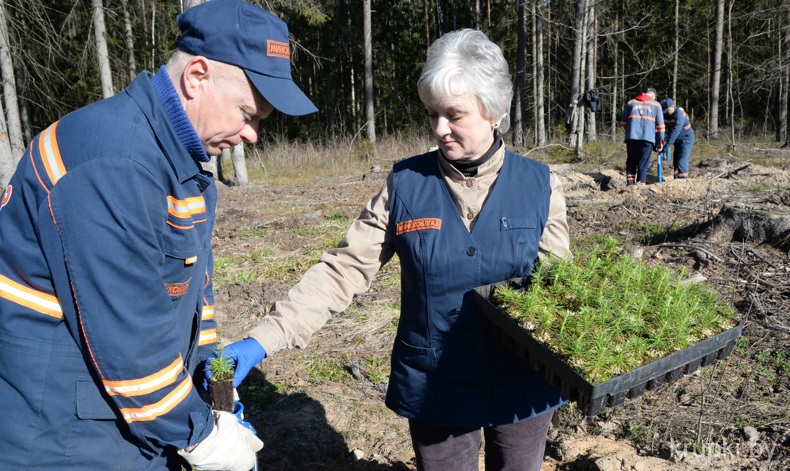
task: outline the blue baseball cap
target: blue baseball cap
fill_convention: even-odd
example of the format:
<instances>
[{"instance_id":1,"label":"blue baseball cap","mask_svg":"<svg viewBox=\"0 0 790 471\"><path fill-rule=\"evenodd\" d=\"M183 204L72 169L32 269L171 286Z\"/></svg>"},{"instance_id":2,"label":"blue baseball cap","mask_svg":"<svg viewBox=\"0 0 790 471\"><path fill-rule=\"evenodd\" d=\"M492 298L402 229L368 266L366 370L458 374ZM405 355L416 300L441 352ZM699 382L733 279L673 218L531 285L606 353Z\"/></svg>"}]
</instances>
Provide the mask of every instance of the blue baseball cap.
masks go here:
<instances>
[{"instance_id":1,"label":"blue baseball cap","mask_svg":"<svg viewBox=\"0 0 790 471\"><path fill-rule=\"evenodd\" d=\"M670 98L666 98L661 101L662 110L665 111L670 107L674 105L674 101Z\"/></svg>"},{"instance_id":2,"label":"blue baseball cap","mask_svg":"<svg viewBox=\"0 0 790 471\"><path fill-rule=\"evenodd\" d=\"M288 115L300 116L318 111L316 107L293 81L291 73L290 47L287 24L271 13L259 7L240 0L210 0L187 9L176 18L181 32L177 48L184 52L240 67L261 95L277 110Z\"/></svg>"}]
</instances>

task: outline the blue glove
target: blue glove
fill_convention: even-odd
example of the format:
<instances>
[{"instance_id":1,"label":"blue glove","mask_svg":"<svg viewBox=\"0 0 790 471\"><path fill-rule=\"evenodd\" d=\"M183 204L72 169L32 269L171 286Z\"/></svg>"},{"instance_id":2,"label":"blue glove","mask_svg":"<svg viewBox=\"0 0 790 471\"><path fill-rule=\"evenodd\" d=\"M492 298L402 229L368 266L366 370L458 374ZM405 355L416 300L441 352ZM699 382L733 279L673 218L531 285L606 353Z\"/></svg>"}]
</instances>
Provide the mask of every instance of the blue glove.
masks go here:
<instances>
[{"instance_id":1,"label":"blue glove","mask_svg":"<svg viewBox=\"0 0 790 471\"><path fill-rule=\"evenodd\" d=\"M257 341L251 338L246 338L244 340L230 344L224 348L224 352L225 356L233 360L235 365L235 371L232 385L235 389L240 384L252 368L266 357L266 351ZM212 358L216 357L216 353L212 353L206 361L205 367L207 379L210 379L211 371L209 367L209 363Z\"/></svg>"},{"instance_id":2,"label":"blue glove","mask_svg":"<svg viewBox=\"0 0 790 471\"><path fill-rule=\"evenodd\" d=\"M244 408L243 404L239 401L234 401L234 408L233 413L236 417L239 423L243 426L251 430L254 434L258 435L256 429L248 422L244 422L244 413L243 415Z\"/></svg>"}]
</instances>

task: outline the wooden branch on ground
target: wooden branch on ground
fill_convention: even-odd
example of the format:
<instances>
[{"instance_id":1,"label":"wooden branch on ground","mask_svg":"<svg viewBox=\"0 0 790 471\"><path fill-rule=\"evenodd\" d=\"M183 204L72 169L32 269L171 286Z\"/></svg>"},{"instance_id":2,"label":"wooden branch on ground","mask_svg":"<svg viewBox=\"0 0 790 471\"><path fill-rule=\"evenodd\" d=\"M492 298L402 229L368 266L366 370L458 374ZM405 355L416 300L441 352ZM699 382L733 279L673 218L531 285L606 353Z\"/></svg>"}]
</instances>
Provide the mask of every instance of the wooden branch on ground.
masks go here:
<instances>
[{"instance_id":1,"label":"wooden branch on ground","mask_svg":"<svg viewBox=\"0 0 790 471\"><path fill-rule=\"evenodd\" d=\"M709 256L718 262L722 263L726 263L726 261L713 253L707 250L697 246L688 244L667 243L657 245L660 247L665 247L686 248L692 250L697 250Z\"/></svg>"}]
</instances>

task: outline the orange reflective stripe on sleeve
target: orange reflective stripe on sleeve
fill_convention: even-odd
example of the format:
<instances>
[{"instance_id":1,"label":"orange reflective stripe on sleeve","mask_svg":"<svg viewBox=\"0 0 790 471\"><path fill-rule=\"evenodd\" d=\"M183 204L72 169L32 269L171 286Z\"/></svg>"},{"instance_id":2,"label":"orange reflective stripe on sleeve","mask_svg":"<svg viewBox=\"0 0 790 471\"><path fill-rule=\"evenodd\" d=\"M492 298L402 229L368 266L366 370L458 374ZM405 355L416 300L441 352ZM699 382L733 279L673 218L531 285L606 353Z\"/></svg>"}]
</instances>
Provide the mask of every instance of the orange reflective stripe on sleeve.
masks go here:
<instances>
[{"instance_id":1,"label":"orange reflective stripe on sleeve","mask_svg":"<svg viewBox=\"0 0 790 471\"><path fill-rule=\"evenodd\" d=\"M199 347L217 342L217 331L216 327L211 329L201 330L198 343Z\"/></svg>"},{"instance_id":2,"label":"orange reflective stripe on sleeve","mask_svg":"<svg viewBox=\"0 0 790 471\"><path fill-rule=\"evenodd\" d=\"M201 320L205 321L206 320L214 319L214 305L204 305L202 309Z\"/></svg>"},{"instance_id":3,"label":"orange reflective stripe on sleeve","mask_svg":"<svg viewBox=\"0 0 790 471\"><path fill-rule=\"evenodd\" d=\"M119 395L127 397L142 395L155 391L174 383L184 368L183 360L180 355L175 361L163 369L153 374L146 377L134 380L115 381L103 380L106 392L110 395Z\"/></svg>"},{"instance_id":4,"label":"orange reflective stripe on sleeve","mask_svg":"<svg viewBox=\"0 0 790 471\"><path fill-rule=\"evenodd\" d=\"M187 376L172 392L159 401L153 404L138 408L123 408L120 410L125 421L129 423L140 421L151 421L167 413L175 407L188 396L193 387L191 377Z\"/></svg>"},{"instance_id":5,"label":"orange reflective stripe on sleeve","mask_svg":"<svg viewBox=\"0 0 790 471\"><path fill-rule=\"evenodd\" d=\"M41 158L48 177L53 186L60 178L66 174L66 170L61 157L56 137L56 130L58 122L55 122L40 134L38 145Z\"/></svg>"},{"instance_id":6,"label":"orange reflective stripe on sleeve","mask_svg":"<svg viewBox=\"0 0 790 471\"><path fill-rule=\"evenodd\" d=\"M167 196L168 212L173 219L169 218L167 223L173 227L185 230L193 228L195 222L205 222L207 218L196 219L195 216L206 213L206 206L203 196L187 198L183 200L179 200L171 196Z\"/></svg>"},{"instance_id":7,"label":"orange reflective stripe on sleeve","mask_svg":"<svg viewBox=\"0 0 790 471\"><path fill-rule=\"evenodd\" d=\"M205 213L206 210L204 198L201 196L189 198L182 200L178 200L171 196L167 196L169 213L179 218L187 218L197 214Z\"/></svg>"},{"instance_id":8,"label":"orange reflective stripe on sleeve","mask_svg":"<svg viewBox=\"0 0 790 471\"><path fill-rule=\"evenodd\" d=\"M59 319L63 317L62 310L57 297L25 286L14 281L4 276L0 275L0 298L4 298L17 304L43 314Z\"/></svg>"}]
</instances>

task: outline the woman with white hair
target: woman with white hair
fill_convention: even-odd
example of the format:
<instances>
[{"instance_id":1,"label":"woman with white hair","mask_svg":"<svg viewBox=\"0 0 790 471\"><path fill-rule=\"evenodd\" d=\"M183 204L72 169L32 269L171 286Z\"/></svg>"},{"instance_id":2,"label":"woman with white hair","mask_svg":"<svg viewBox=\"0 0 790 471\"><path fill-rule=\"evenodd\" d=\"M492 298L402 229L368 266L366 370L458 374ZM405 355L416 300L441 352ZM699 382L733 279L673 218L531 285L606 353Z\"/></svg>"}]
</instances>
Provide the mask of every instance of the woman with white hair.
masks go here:
<instances>
[{"instance_id":1,"label":"woman with white hair","mask_svg":"<svg viewBox=\"0 0 790 471\"><path fill-rule=\"evenodd\" d=\"M486 470L539 470L552 411L566 400L485 330L479 322L470 293L476 287L532 273L536 259L569 254L569 239L564 198L559 181L547 166L508 151L500 134L508 129L513 86L503 52L481 32L467 29L445 34L431 46L418 86L419 94L426 107L438 149L397 162L379 193L370 200L337 248L326 251L320 259L244 340L230 345L225 350L237 360L235 385L264 357L284 348L303 347L332 314L348 308L355 294L368 290L379 268L397 253L401 264L401 313L393 349L386 406L408 419L419 471L476 470L484 430Z\"/></svg>"}]
</instances>

